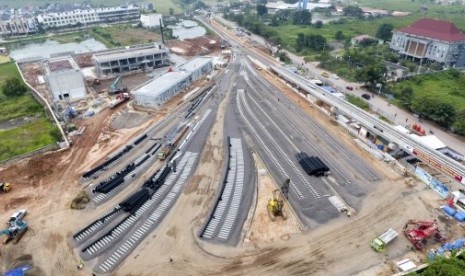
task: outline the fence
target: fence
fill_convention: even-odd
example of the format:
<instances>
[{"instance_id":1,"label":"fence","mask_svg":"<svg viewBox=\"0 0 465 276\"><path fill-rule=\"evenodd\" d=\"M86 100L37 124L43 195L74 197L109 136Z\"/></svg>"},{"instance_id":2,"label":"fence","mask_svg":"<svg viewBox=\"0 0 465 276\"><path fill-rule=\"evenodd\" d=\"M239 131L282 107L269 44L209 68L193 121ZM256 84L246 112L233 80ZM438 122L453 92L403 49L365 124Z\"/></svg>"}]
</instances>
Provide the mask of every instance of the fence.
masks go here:
<instances>
[{"instance_id":1,"label":"fence","mask_svg":"<svg viewBox=\"0 0 465 276\"><path fill-rule=\"evenodd\" d=\"M16 156L2 161L0 161L0 165L5 165L13 163L22 159L30 157L37 154L41 154L50 151L58 150L61 147L57 144L53 144L35 150L30 152L19 155Z\"/></svg>"}]
</instances>

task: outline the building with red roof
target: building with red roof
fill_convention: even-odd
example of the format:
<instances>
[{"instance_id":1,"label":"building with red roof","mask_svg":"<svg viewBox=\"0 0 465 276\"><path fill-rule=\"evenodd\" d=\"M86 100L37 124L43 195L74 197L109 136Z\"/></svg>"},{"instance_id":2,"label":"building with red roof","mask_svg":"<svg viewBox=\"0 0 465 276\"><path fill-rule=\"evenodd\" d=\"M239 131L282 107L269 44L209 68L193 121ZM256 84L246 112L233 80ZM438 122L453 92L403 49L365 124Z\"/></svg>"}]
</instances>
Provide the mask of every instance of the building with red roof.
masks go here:
<instances>
[{"instance_id":1,"label":"building with red roof","mask_svg":"<svg viewBox=\"0 0 465 276\"><path fill-rule=\"evenodd\" d=\"M465 35L451 22L440 20L423 18L404 28L394 31L392 39L390 44L390 48L396 51L403 57L410 57L417 60L429 62L435 62L443 64L446 67L461 67L465 66Z\"/></svg>"}]
</instances>

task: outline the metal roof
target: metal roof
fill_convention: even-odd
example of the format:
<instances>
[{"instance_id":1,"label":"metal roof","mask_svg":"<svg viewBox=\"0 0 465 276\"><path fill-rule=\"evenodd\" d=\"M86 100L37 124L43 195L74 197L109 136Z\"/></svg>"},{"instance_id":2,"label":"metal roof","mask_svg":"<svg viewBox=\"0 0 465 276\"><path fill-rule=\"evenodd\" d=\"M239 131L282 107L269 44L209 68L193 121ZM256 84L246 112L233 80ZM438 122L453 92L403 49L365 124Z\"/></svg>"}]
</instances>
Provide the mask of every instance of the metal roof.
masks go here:
<instances>
[{"instance_id":1,"label":"metal roof","mask_svg":"<svg viewBox=\"0 0 465 276\"><path fill-rule=\"evenodd\" d=\"M200 68L209 63L212 63L213 59L212 57L197 57L195 58L189 60L189 61L182 65L177 68L180 70L186 71L188 72L192 72L199 68Z\"/></svg>"},{"instance_id":2,"label":"metal roof","mask_svg":"<svg viewBox=\"0 0 465 276\"><path fill-rule=\"evenodd\" d=\"M148 55L159 53L165 53L163 52L170 53L165 47L160 49L157 44L157 46L134 48L122 48L93 54L93 59L99 62L104 62L128 58L138 57Z\"/></svg>"},{"instance_id":3,"label":"metal roof","mask_svg":"<svg viewBox=\"0 0 465 276\"><path fill-rule=\"evenodd\" d=\"M144 85L132 93L135 95L143 95L155 97L159 96L167 90L177 84L187 79L191 74L187 72L179 72L175 71L173 72L168 72L148 82Z\"/></svg>"}]
</instances>

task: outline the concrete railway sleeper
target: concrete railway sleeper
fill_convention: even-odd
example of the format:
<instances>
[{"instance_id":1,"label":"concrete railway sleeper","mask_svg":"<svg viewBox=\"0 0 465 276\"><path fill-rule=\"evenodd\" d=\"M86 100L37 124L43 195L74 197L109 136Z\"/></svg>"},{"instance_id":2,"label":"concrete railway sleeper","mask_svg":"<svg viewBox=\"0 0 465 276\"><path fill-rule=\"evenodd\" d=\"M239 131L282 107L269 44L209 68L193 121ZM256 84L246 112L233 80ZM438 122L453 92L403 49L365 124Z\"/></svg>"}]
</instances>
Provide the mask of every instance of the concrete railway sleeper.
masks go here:
<instances>
[{"instance_id":1,"label":"concrete railway sleeper","mask_svg":"<svg viewBox=\"0 0 465 276\"><path fill-rule=\"evenodd\" d=\"M119 205L100 218L91 223L87 226L73 235L73 239L77 241L77 242L81 242L87 239L92 233L97 231L104 226L104 224L114 217L118 214L122 212L122 209Z\"/></svg>"}]
</instances>

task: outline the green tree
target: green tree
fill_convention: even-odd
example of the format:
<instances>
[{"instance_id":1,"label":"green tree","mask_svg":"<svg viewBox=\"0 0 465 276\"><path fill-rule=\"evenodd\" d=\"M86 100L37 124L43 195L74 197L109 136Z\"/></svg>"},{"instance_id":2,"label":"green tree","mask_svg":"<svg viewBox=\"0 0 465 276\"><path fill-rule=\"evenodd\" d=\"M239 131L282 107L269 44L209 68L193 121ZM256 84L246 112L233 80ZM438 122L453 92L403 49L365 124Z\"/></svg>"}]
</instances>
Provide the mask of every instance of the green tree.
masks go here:
<instances>
[{"instance_id":1,"label":"green tree","mask_svg":"<svg viewBox=\"0 0 465 276\"><path fill-rule=\"evenodd\" d=\"M298 10L293 13L293 24L296 25L310 25L311 23L311 13L307 10Z\"/></svg>"},{"instance_id":2,"label":"green tree","mask_svg":"<svg viewBox=\"0 0 465 276\"><path fill-rule=\"evenodd\" d=\"M465 262L457 257L446 258L442 257L437 257L427 268L420 272L414 273L411 275L432 276L460 276L464 275L465 267Z\"/></svg>"},{"instance_id":3,"label":"green tree","mask_svg":"<svg viewBox=\"0 0 465 276\"><path fill-rule=\"evenodd\" d=\"M299 33L297 34L296 43L296 51L298 52L302 51L305 46L306 46L305 43L305 35L303 33Z\"/></svg>"},{"instance_id":4,"label":"green tree","mask_svg":"<svg viewBox=\"0 0 465 276\"><path fill-rule=\"evenodd\" d=\"M462 110L458 112L455 118L455 121L452 126L453 130L458 133L462 135L465 135L465 109L462 109Z\"/></svg>"},{"instance_id":5,"label":"green tree","mask_svg":"<svg viewBox=\"0 0 465 276\"><path fill-rule=\"evenodd\" d=\"M376 39L368 38L366 38L364 39L358 43L359 46L364 47L374 46L378 44L378 40Z\"/></svg>"},{"instance_id":6,"label":"green tree","mask_svg":"<svg viewBox=\"0 0 465 276\"><path fill-rule=\"evenodd\" d=\"M268 13L267 7L265 5L261 5L259 3L256 7L257 14L260 16L262 16Z\"/></svg>"},{"instance_id":7,"label":"green tree","mask_svg":"<svg viewBox=\"0 0 465 276\"><path fill-rule=\"evenodd\" d=\"M334 37L337 41L341 41L345 39L345 36L342 31L340 31L340 30L336 32Z\"/></svg>"},{"instance_id":8,"label":"green tree","mask_svg":"<svg viewBox=\"0 0 465 276\"><path fill-rule=\"evenodd\" d=\"M384 75L387 71L385 66L381 63L377 62L366 66L356 72L355 77L357 81L364 82L365 84L369 84L370 87L373 88L375 87L377 83L383 83L384 81Z\"/></svg>"},{"instance_id":9,"label":"green tree","mask_svg":"<svg viewBox=\"0 0 465 276\"><path fill-rule=\"evenodd\" d=\"M316 29L317 27L318 29L322 27L323 26L323 22L319 20L317 21L316 21L314 25Z\"/></svg>"},{"instance_id":10,"label":"green tree","mask_svg":"<svg viewBox=\"0 0 465 276\"><path fill-rule=\"evenodd\" d=\"M380 25L377 31L376 36L378 38L384 41L387 41L391 39L392 37L393 25L391 24L385 24L387 23Z\"/></svg>"},{"instance_id":11,"label":"green tree","mask_svg":"<svg viewBox=\"0 0 465 276\"><path fill-rule=\"evenodd\" d=\"M1 89L4 95L10 97L15 97L23 95L27 92L27 88L25 84L18 78L14 77L16 78L8 78L2 86Z\"/></svg>"},{"instance_id":12,"label":"green tree","mask_svg":"<svg viewBox=\"0 0 465 276\"><path fill-rule=\"evenodd\" d=\"M55 126L49 130L49 133L52 138L56 141L61 141L62 137L62 136L61 132L57 126Z\"/></svg>"},{"instance_id":13,"label":"green tree","mask_svg":"<svg viewBox=\"0 0 465 276\"><path fill-rule=\"evenodd\" d=\"M349 16L358 18L363 19L363 11L360 7L356 6L348 6L343 9L343 12L345 16Z\"/></svg>"}]
</instances>

